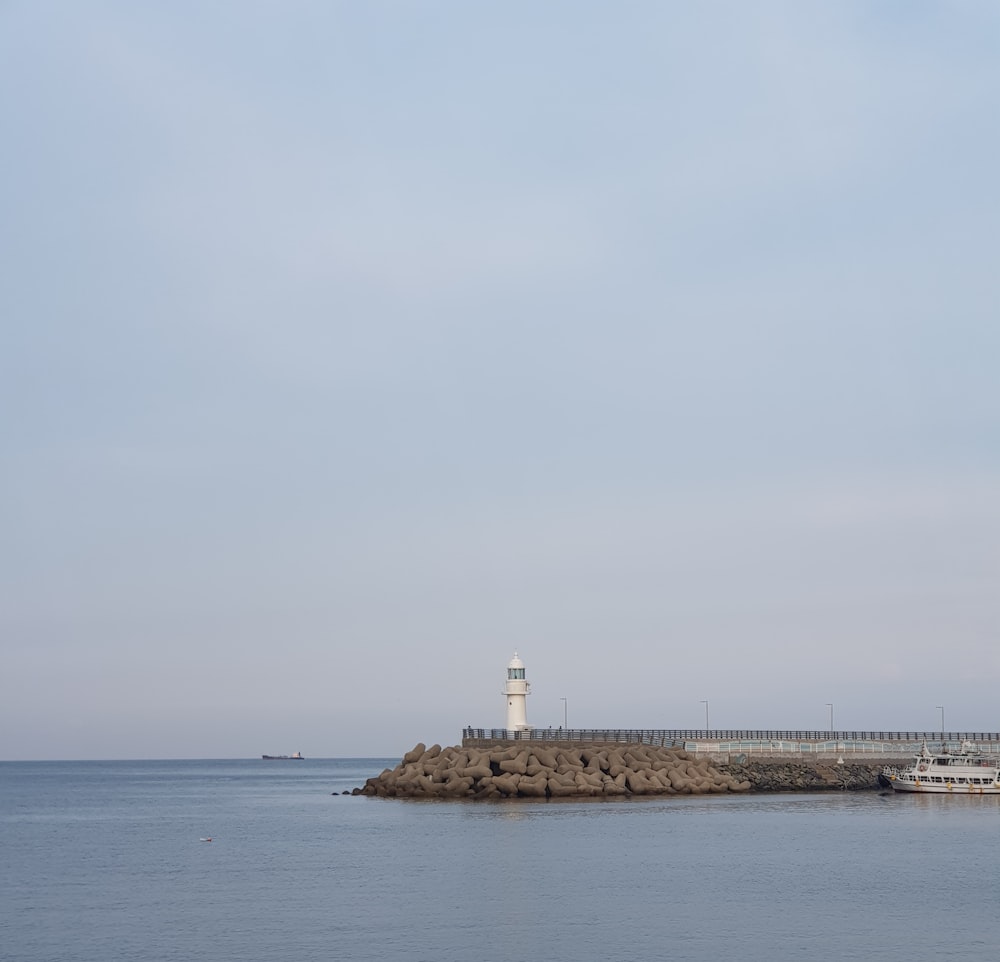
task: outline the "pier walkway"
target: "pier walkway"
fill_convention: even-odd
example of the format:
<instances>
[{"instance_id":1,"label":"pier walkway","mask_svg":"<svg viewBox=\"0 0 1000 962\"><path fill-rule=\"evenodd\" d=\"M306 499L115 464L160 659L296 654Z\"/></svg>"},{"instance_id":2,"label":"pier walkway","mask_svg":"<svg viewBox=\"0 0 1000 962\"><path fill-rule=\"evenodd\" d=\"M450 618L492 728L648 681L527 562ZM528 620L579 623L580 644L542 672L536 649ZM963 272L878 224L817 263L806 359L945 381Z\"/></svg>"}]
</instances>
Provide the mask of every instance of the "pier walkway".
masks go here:
<instances>
[{"instance_id":1,"label":"pier walkway","mask_svg":"<svg viewBox=\"0 0 1000 962\"><path fill-rule=\"evenodd\" d=\"M966 741L974 744L979 752L1000 755L1000 732L916 732L864 731L752 730L646 729L532 729L520 730L463 728L462 747L482 747L503 742L570 743L635 743L661 747L678 747L694 755L703 754L724 761L737 761L757 757L807 757L832 756L857 760L904 757L916 754L925 743L931 752L947 751L957 752Z\"/></svg>"}]
</instances>

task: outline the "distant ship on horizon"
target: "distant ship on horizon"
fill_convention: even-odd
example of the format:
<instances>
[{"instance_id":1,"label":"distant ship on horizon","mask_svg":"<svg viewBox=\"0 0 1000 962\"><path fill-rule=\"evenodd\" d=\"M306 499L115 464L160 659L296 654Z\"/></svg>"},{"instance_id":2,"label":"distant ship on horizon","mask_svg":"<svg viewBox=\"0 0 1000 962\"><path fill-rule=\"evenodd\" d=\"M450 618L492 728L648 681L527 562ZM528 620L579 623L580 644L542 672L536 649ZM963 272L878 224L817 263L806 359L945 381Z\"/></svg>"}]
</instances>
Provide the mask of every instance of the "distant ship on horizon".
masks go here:
<instances>
[{"instance_id":1,"label":"distant ship on horizon","mask_svg":"<svg viewBox=\"0 0 1000 962\"><path fill-rule=\"evenodd\" d=\"M262 760L304 760L304 756L298 751L290 755L270 755L266 754L262 755Z\"/></svg>"}]
</instances>

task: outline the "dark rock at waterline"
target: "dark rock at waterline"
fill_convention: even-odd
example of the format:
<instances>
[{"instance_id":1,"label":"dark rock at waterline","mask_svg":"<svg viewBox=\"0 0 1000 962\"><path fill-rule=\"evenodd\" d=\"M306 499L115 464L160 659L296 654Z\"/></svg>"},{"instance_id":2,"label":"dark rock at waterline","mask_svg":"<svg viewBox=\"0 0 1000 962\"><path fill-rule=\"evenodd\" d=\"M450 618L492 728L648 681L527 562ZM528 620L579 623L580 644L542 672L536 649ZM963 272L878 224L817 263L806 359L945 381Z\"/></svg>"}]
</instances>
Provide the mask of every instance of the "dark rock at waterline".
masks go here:
<instances>
[{"instance_id":1,"label":"dark rock at waterline","mask_svg":"<svg viewBox=\"0 0 1000 962\"><path fill-rule=\"evenodd\" d=\"M719 766L720 770L737 779L749 781L756 792L811 792L837 790L844 791L858 791L875 790L879 788L878 776L886 764L905 764L905 760L883 759L876 761L838 763L832 760L791 761L779 758L766 758L748 761L742 764L724 764Z\"/></svg>"}]
</instances>

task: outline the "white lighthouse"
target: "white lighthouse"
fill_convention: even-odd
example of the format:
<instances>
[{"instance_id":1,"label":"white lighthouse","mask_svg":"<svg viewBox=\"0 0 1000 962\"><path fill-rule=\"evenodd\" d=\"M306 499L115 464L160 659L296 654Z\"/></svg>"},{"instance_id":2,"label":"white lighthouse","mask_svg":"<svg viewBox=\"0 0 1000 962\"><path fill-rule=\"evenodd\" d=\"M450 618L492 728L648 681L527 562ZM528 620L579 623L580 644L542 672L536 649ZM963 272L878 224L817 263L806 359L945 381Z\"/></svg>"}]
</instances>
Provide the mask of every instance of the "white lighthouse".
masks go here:
<instances>
[{"instance_id":1,"label":"white lighthouse","mask_svg":"<svg viewBox=\"0 0 1000 962\"><path fill-rule=\"evenodd\" d=\"M507 699L506 730L511 731L522 731L530 729L526 717L526 697L530 690L530 685L525 679L525 668L516 651L507 668L507 677L505 689L505 694Z\"/></svg>"}]
</instances>

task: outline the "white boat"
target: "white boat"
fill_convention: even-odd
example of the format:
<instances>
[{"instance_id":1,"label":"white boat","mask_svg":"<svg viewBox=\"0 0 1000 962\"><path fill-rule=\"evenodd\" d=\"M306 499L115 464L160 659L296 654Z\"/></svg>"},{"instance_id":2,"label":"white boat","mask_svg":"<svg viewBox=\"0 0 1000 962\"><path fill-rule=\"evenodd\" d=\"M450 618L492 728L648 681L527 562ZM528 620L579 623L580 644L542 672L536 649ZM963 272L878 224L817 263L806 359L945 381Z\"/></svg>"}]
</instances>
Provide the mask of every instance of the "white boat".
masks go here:
<instances>
[{"instance_id":1,"label":"white boat","mask_svg":"<svg viewBox=\"0 0 1000 962\"><path fill-rule=\"evenodd\" d=\"M880 783L898 792L988 795L1000 795L1000 756L982 753L971 742L963 742L959 752L943 751L939 753L929 752L925 742L911 766L903 768L886 766L879 777Z\"/></svg>"}]
</instances>

